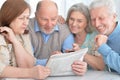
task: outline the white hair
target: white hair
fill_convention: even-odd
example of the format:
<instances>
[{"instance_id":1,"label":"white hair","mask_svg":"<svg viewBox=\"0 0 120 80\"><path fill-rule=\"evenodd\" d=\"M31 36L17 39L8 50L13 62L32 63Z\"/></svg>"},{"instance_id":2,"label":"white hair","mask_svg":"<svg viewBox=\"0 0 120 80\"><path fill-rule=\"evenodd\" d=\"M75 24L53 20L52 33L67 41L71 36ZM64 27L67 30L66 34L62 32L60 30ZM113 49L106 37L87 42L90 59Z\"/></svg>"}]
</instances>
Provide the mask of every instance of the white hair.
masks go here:
<instances>
[{"instance_id":1,"label":"white hair","mask_svg":"<svg viewBox=\"0 0 120 80\"><path fill-rule=\"evenodd\" d=\"M108 10L111 14L116 13L116 7L113 1L114 0L94 0L90 5L89 9L91 10L97 7L104 7L108 8Z\"/></svg>"}]
</instances>

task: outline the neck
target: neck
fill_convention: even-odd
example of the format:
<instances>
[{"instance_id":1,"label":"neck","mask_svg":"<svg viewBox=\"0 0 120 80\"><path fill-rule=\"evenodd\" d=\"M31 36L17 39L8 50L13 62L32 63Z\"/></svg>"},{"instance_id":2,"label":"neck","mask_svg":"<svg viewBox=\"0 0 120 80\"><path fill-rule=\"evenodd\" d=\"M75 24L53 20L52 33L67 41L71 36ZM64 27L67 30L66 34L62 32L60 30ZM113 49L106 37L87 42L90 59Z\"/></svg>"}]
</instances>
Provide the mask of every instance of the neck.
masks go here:
<instances>
[{"instance_id":1,"label":"neck","mask_svg":"<svg viewBox=\"0 0 120 80\"><path fill-rule=\"evenodd\" d=\"M75 38L78 38L85 37L87 33L85 31L77 34L75 34Z\"/></svg>"},{"instance_id":2,"label":"neck","mask_svg":"<svg viewBox=\"0 0 120 80\"><path fill-rule=\"evenodd\" d=\"M75 42L81 46L84 42L86 38L86 34L87 34L85 31L81 33L75 35Z\"/></svg>"}]
</instances>

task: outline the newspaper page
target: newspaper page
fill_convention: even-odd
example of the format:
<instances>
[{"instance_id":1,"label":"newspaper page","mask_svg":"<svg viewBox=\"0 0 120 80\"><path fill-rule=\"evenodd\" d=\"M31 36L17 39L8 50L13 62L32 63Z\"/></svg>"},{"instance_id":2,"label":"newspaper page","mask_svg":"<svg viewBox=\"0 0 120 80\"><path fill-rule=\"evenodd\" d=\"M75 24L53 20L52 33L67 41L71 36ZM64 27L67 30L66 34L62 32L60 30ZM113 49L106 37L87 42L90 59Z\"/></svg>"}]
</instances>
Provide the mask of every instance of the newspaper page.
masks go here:
<instances>
[{"instance_id":1,"label":"newspaper page","mask_svg":"<svg viewBox=\"0 0 120 80\"><path fill-rule=\"evenodd\" d=\"M83 61L84 55L87 53L88 49L89 48L83 48L85 49L81 49L77 51L73 52L60 54L56 54L51 56L50 57L46 65L48 67L51 69L51 73L50 76L62 76L71 75L75 75L72 71L71 67L72 63L76 60L80 60Z\"/></svg>"}]
</instances>

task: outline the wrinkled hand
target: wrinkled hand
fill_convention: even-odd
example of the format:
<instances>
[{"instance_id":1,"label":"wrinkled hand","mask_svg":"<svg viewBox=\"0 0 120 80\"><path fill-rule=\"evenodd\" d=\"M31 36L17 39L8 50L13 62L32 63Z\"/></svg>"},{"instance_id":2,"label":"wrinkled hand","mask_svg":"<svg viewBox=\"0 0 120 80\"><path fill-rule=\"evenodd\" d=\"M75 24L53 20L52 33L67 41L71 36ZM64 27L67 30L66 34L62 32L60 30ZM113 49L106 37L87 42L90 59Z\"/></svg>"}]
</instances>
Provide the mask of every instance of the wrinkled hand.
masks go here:
<instances>
[{"instance_id":1,"label":"wrinkled hand","mask_svg":"<svg viewBox=\"0 0 120 80\"><path fill-rule=\"evenodd\" d=\"M95 37L95 41L97 46L98 47L107 42L108 37L105 35L100 34Z\"/></svg>"},{"instance_id":2,"label":"wrinkled hand","mask_svg":"<svg viewBox=\"0 0 120 80\"><path fill-rule=\"evenodd\" d=\"M61 16L59 14L58 19L58 23L63 24L65 23L65 19Z\"/></svg>"},{"instance_id":3,"label":"wrinkled hand","mask_svg":"<svg viewBox=\"0 0 120 80\"><path fill-rule=\"evenodd\" d=\"M78 44L76 43L73 44L73 49L69 49L65 51L66 53L73 52L79 50L80 50L80 48Z\"/></svg>"},{"instance_id":4,"label":"wrinkled hand","mask_svg":"<svg viewBox=\"0 0 120 80\"><path fill-rule=\"evenodd\" d=\"M16 41L17 41L17 40L14 33L11 28L7 27L0 27L0 31L3 36L5 36L5 37L8 41L12 43Z\"/></svg>"},{"instance_id":5,"label":"wrinkled hand","mask_svg":"<svg viewBox=\"0 0 120 80\"><path fill-rule=\"evenodd\" d=\"M37 79L43 79L47 78L50 74L50 69L46 67L38 65L37 67L36 65L33 69L34 71L33 75L34 73L34 78Z\"/></svg>"},{"instance_id":6,"label":"wrinkled hand","mask_svg":"<svg viewBox=\"0 0 120 80\"><path fill-rule=\"evenodd\" d=\"M79 60L77 60L73 62L72 67L73 72L77 75L84 75L87 70L87 63Z\"/></svg>"}]
</instances>

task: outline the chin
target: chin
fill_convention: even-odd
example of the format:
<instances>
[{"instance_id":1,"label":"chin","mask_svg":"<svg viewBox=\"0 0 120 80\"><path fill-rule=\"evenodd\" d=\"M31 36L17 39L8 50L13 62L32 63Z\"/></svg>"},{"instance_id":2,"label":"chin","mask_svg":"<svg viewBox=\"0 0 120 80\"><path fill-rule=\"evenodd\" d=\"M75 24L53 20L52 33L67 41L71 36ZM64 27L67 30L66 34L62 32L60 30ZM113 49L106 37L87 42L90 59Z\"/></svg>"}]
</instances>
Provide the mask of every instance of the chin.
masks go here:
<instances>
[{"instance_id":1,"label":"chin","mask_svg":"<svg viewBox=\"0 0 120 80\"><path fill-rule=\"evenodd\" d=\"M53 31L49 32L48 31L44 33L47 34L51 34L52 32Z\"/></svg>"},{"instance_id":2,"label":"chin","mask_svg":"<svg viewBox=\"0 0 120 80\"><path fill-rule=\"evenodd\" d=\"M108 30L105 30L103 31L100 32L105 35L108 34Z\"/></svg>"},{"instance_id":3,"label":"chin","mask_svg":"<svg viewBox=\"0 0 120 80\"><path fill-rule=\"evenodd\" d=\"M20 32L17 34L24 34L24 31Z\"/></svg>"},{"instance_id":4,"label":"chin","mask_svg":"<svg viewBox=\"0 0 120 80\"><path fill-rule=\"evenodd\" d=\"M75 32L71 32L73 34L77 34Z\"/></svg>"},{"instance_id":5,"label":"chin","mask_svg":"<svg viewBox=\"0 0 120 80\"><path fill-rule=\"evenodd\" d=\"M74 34L76 34L76 31L70 31Z\"/></svg>"},{"instance_id":6,"label":"chin","mask_svg":"<svg viewBox=\"0 0 120 80\"><path fill-rule=\"evenodd\" d=\"M50 34L55 31L54 30L54 29L50 30L42 30L42 32L44 32L46 34Z\"/></svg>"}]
</instances>

